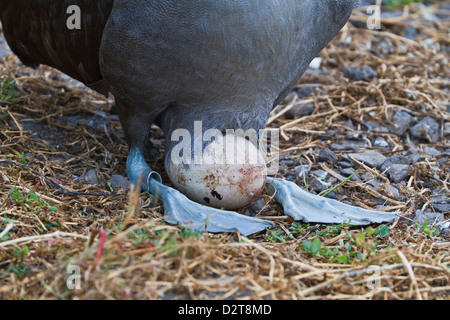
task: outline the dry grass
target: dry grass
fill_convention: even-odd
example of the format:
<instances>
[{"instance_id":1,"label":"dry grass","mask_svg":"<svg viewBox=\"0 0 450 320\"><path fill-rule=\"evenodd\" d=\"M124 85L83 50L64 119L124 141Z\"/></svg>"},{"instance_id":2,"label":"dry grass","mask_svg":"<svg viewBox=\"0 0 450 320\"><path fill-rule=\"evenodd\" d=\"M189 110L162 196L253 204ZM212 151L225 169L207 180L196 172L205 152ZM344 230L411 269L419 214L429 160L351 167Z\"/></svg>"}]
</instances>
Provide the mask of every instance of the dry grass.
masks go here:
<instances>
[{"instance_id":1,"label":"dry grass","mask_svg":"<svg viewBox=\"0 0 450 320\"><path fill-rule=\"evenodd\" d=\"M366 181L349 182L338 190L343 199L363 207L374 207L370 197L384 198L387 209L401 210L403 218L390 224L388 234L373 234L373 230L355 227L295 224L268 195L263 196L267 203L260 215L275 222L276 228L247 238L237 234L204 234L164 224L161 204L147 194L119 192L111 194L107 183L113 174L124 174L127 149L117 117L109 113L112 101L66 81L57 71L43 66L36 70L25 68L12 55L0 65L0 75L16 80L20 102L0 104L1 127L0 132L0 299L226 299L447 299L450 291L449 259L450 243L446 234L430 235L409 221L414 209L429 206L431 188L440 188L446 197L450 194L448 187L449 167L447 162L432 178L429 167L436 167L436 163L422 162L414 164L414 171L406 186L400 190L401 197L395 199L381 188L377 191L366 188ZM418 116L430 115L444 123L449 120L446 110L449 96L448 35L449 22L437 24L425 22L418 28L430 38L428 48L423 44L394 34L407 23L405 17L382 21L388 28L379 32L347 26L321 54L326 75L308 72L299 82L299 87L316 86L321 92L303 100L296 99L287 101L275 110L269 127L280 128L283 137L281 148L291 159L306 159L313 168L321 168L340 179L335 167L318 162L314 149L322 144L339 143L334 137L325 142L319 138L329 129L345 136L360 132L382 136L396 147L383 153L387 156L405 148L400 138L393 134L367 132L362 120L390 121L393 112L403 108ZM377 80L350 82L340 73L345 65L370 65L377 72ZM335 256L343 256L348 252L361 253L343 264L324 253L321 257L304 250L305 243L318 238L322 247L337 251ZM307 100L315 104L316 109L313 115L294 120L284 117L285 110ZM67 289L68 268L72 264L82 271L81 290ZM96 169L100 182L98 186L89 186L74 177L83 176L89 169ZM163 173L163 145L151 163L152 168ZM364 165L359 173L367 171L389 184L383 173ZM395 52L381 53L378 46L388 38ZM440 143L423 143L440 150L449 145L443 136ZM38 125L39 135L23 128L31 122ZM358 125L357 131L342 124L348 118ZM153 138L162 139L161 132L155 129ZM357 12L352 19L363 20ZM373 51L366 45L371 42Z\"/></svg>"}]
</instances>

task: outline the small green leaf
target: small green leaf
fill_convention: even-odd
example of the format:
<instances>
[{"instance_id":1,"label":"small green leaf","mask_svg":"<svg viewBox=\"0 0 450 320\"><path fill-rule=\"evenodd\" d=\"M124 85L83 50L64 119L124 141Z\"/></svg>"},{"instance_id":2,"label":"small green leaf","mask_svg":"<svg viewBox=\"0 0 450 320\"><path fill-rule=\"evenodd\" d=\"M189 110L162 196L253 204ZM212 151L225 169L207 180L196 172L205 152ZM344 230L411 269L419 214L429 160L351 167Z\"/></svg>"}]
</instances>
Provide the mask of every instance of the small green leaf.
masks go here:
<instances>
[{"instance_id":1,"label":"small green leaf","mask_svg":"<svg viewBox=\"0 0 450 320\"><path fill-rule=\"evenodd\" d=\"M27 164L26 158L25 157L24 152L21 152L20 156L21 158L21 163L25 165Z\"/></svg>"},{"instance_id":2,"label":"small green leaf","mask_svg":"<svg viewBox=\"0 0 450 320\"><path fill-rule=\"evenodd\" d=\"M311 241L311 253L315 255L319 254L320 253L321 245L322 245L320 239L318 238L316 238Z\"/></svg>"},{"instance_id":3,"label":"small green leaf","mask_svg":"<svg viewBox=\"0 0 450 320\"><path fill-rule=\"evenodd\" d=\"M302 242L302 247L305 251L310 252L311 252L311 241L307 240Z\"/></svg>"},{"instance_id":4,"label":"small green leaf","mask_svg":"<svg viewBox=\"0 0 450 320\"><path fill-rule=\"evenodd\" d=\"M341 264L345 264L349 263L348 260L348 254L346 254L344 255L338 256L334 258L333 257L333 261L336 261Z\"/></svg>"},{"instance_id":5,"label":"small green leaf","mask_svg":"<svg viewBox=\"0 0 450 320\"><path fill-rule=\"evenodd\" d=\"M389 233L390 230L388 229L390 228L385 225L381 225L383 226L380 226L380 236L382 237L386 237Z\"/></svg>"}]
</instances>

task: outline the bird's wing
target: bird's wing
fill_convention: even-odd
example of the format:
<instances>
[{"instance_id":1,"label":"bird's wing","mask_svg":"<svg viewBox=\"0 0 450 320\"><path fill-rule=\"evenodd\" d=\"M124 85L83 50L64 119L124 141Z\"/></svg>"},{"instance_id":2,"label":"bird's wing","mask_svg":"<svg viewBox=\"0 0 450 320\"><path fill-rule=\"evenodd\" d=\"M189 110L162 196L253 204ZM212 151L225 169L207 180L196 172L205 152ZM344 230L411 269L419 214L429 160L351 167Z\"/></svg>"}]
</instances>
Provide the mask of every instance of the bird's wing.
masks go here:
<instances>
[{"instance_id":1,"label":"bird's wing","mask_svg":"<svg viewBox=\"0 0 450 320\"><path fill-rule=\"evenodd\" d=\"M42 63L58 69L70 76L107 95L107 88L104 83L99 64L99 51L104 27L109 17L114 0L32 0L0 0L0 17L4 35L11 49L25 65L36 67ZM80 10L80 17L81 29L70 30L67 26L67 21L75 13L67 10L72 5L77 5Z\"/></svg>"}]
</instances>

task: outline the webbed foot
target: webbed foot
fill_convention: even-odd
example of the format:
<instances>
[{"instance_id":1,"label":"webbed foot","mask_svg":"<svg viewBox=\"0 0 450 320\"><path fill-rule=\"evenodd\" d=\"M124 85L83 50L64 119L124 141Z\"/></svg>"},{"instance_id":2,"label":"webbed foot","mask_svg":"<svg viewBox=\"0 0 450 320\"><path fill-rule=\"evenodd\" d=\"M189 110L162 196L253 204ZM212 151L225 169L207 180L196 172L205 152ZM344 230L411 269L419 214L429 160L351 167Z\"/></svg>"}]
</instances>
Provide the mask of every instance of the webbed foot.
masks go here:
<instances>
[{"instance_id":1,"label":"webbed foot","mask_svg":"<svg viewBox=\"0 0 450 320\"><path fill-rule=\"evenodd\" d=\"M304 190L294 183L283 179L268 177L266 184L270 186L269 191L284 208L284 213L296 220L301 220L305 222L334 223L348 223L352 225L366 225L372 223L379 223L391 221L398 217L398 213L392 212L384 212L364 209L346 204L335 200L312 194Z\"/></svg>"}]
</instances>

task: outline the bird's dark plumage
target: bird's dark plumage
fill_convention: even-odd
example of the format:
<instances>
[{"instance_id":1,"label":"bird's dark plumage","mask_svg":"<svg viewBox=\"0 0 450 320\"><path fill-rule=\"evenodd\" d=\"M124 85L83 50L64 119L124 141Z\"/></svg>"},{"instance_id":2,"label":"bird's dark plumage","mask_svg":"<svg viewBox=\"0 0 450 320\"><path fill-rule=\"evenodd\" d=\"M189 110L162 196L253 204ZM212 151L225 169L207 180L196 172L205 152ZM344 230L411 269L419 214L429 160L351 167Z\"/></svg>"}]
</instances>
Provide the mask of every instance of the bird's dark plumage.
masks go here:
<instances>
[{"instance_id":1,"label":"bird's dark plumage","mask_svg":"<svg viewBox=\"0 0 450 320\"><path fill-rule=\"evenodd\" d=\"M101 73L99 63L99 49L105 25L109 17L114 0L104 0L98 1L82 0L0 0L0 17L5 37L11 49L21 60L24 64L34 67L43 64L51 66L63 72L102 93L107 94L108 90ZM66 25L68 17L67 8L72 5L77 5L82 9L81 30L69 30Z\"/></svg>"}]
</instances>

